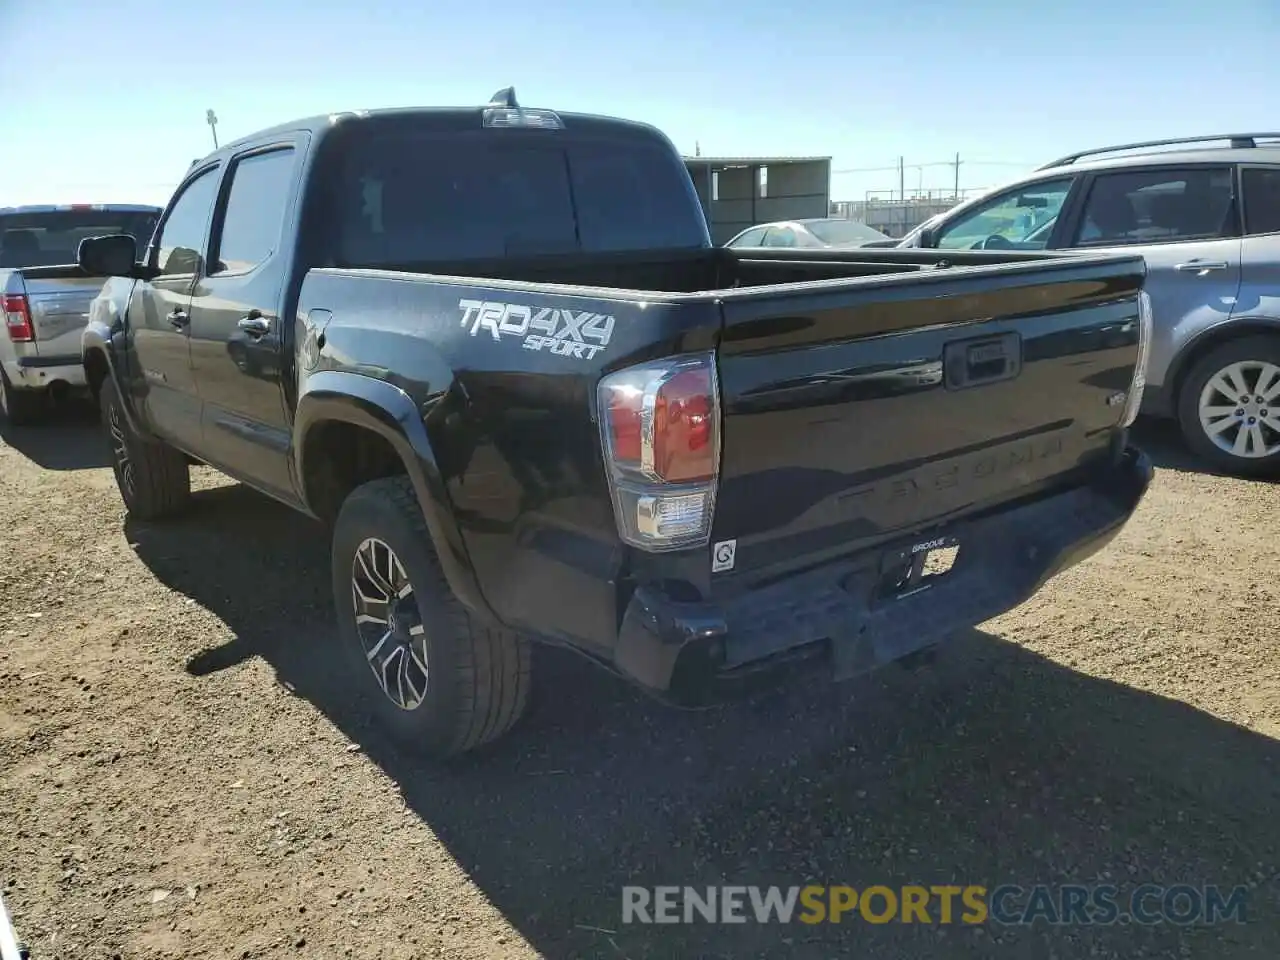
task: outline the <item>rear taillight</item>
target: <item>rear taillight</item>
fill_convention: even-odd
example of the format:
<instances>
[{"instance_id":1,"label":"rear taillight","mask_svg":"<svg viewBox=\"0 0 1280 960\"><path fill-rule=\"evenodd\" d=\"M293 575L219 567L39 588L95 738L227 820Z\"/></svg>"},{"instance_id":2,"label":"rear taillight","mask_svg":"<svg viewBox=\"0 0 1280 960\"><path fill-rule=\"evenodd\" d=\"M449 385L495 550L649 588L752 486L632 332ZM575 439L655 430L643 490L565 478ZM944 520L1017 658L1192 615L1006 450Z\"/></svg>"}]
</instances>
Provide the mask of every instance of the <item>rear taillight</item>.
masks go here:
<instances>
[{"instance_id":1,"label":"rear taillight","mask_svg":"<svg viewBox=\"0 0 1280 960\"><path fill-rule=\"evenodd\" d=\"M1135 422L1140 410L1144 394L1147 370L1153 333L1153 315L1151 301L1148 293L1144 290L1139 293L1138 304L1139 341L1135 367L1120 426L1127 428Z\"/></svg>"},{"instance_id":2,"label":"rear taillight","mask_svg":"<svg viewBox=\"0 0 1280 960\"><path fill-rule=\"evenodd\" d=\"M624 541L650 551L681 549L708 542L719 470L719 398L713 353L663 359L629 368L604 377L598 387L598 404L605 456L619 532Z\"/></svg>"},{"instance_id":3,"label":"rear taillight","mask_svg":"<svg viewBox=\"0 0 1280 960\"><path fill-rule=\"evenodd\" d=\"M26 295L5 294L3 298L3 308L5 323L9 338L13 342L30 342L35 340L28 301Z\"/></svg>"}]
</instances>

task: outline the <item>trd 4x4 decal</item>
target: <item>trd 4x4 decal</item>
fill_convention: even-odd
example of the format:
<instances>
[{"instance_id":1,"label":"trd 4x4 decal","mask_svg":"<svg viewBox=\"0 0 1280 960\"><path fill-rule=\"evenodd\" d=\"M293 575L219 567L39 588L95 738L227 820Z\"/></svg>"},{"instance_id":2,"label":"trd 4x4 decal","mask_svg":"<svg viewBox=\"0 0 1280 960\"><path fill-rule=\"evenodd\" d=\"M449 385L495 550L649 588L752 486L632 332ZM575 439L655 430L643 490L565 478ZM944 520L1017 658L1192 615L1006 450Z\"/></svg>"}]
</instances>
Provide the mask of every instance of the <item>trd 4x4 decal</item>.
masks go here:
<instances>
[{"instance_id":1,"label":"trd 4x4 decal","mask_svg":"<svg viewBox=\"0 0 1280 960\"><path fill-rule=\"evenodd\" d=\"M460 323L473 337L487 330L495 341L501 341L504 337L521 338L525 349L545 350L559 356L591 359L608 345L616 322L613 316L593 312L468 299L461 299L458 304L462 314Z\"/></svg>"}]
</instances>

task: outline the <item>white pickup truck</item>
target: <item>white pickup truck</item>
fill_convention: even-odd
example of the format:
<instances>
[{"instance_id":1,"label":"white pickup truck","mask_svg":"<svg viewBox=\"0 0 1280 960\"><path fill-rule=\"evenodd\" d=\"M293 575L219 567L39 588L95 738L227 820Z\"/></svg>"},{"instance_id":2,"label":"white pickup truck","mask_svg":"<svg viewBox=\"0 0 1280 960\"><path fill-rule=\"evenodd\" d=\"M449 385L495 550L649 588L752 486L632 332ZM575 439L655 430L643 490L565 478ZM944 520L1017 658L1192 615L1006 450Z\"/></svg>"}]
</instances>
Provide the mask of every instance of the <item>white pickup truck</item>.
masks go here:
<instances>
[{"instance_id":1,"label":"white pickup truck","mask_svg":"<svg viewBox=\"0 0 1280 960\"><path fill-rule=\"evenodd\" d=\"M80 342L90 303L103 287L103 278L88 277L76 264L78 245L83 238L109 234L130 234L142 245L149 240L162 208L152 206L119 204L79 204L62 206L47 205L0 208L0 294L3 298L4 329L0 336L0 417L16 425L32 422L42 410L50 394L55 397L85 388Z\"/></svg>"}]
</instances>

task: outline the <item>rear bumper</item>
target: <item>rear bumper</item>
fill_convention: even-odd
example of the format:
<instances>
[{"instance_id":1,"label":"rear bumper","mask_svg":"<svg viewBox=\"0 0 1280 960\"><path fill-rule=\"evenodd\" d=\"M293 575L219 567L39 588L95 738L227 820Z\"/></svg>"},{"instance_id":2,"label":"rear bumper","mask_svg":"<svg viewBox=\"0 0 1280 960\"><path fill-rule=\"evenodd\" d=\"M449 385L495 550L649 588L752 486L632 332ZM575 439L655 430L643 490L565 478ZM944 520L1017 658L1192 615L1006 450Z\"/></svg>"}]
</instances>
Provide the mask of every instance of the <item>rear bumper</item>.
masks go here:
<instances>
[{"instance_id":1,"label":"rear bumper","mask_svg":"<svg viewBox=\"0 0 1280 960\"><path fill-rule=\"evenodd\" d=\"M76 389L85 387L87 383L84 366L80 357L75 355L47 356L20 356L5 364L5 371L14 389L43 389L58 381Z\"/></svg>"},{"instance_id":2,"label":"rear bumper","mask_svg":"<svg viewBox=\"0 0 1280 960\"><path fill-rule=\"evenodd\" d=\"M638 589L626 609L614 656L615 668L646 689L677 702L699 702L722 680L729 680L795 658L826 657L837 680L855 676L932 646L949 635L987 621L1027 601L1050 578L1101 550L1120 532L1144 496L1154 472L1150 459L1136 447L1126 447L1111 470L1095 483L1010 506L770 584L728 604L676 602L651 586ZM960 546L953 569L933 585L898 598L878 601L882 558L891 550L941 536L955 536Z\"/></svg>"}]
</instances>

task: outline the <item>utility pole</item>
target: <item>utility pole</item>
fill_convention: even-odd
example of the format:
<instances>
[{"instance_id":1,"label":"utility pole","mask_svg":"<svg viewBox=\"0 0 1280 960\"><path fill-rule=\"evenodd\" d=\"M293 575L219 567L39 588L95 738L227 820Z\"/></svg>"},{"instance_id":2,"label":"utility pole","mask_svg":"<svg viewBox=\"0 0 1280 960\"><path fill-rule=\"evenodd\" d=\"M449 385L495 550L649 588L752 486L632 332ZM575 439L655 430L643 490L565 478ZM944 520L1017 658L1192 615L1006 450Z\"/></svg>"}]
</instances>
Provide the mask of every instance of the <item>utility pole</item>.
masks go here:
<instances>
[{"instance_id":1,"label":"utility pole","mask_svg":"<svg viewBox=\"0 0 1280 960\"><path fill-rule=\"evenodd\" d=\"M955 154L954 169L954 195L956 200L959 200L960 192L960 167L961 161L959 152Z\"/></svg>"},{"instance_id":2,"label":"utility pole","mask_svg":"<svg viewBox=\"0 0 1280 960\"><path fill-rule=\"evenodd\" d=\"M215 150L218 150L218 141L216 132L217 118L215 113L212 108L206 110L206 120L211 129Z\"/></svg>"},{"instance_id":3,"label":"utility pole","mask_svg":"<svg viewBox=\"0 0 1280 960\"><path fill-rule=\"evenodd\" d=\"M898 165L899 179L899 197L901 202L905 203L905 184L904 161L904 157L900 156Z\"/></svg>"}]
</instances>

